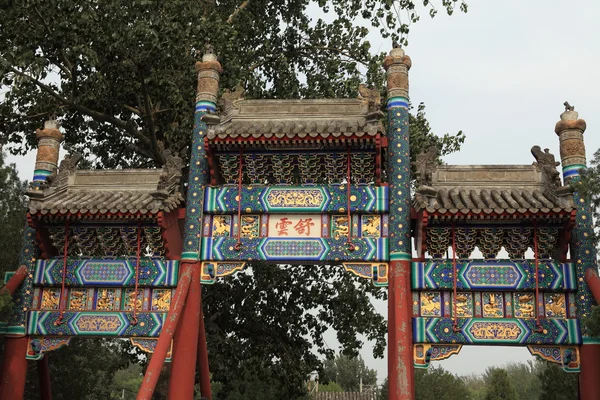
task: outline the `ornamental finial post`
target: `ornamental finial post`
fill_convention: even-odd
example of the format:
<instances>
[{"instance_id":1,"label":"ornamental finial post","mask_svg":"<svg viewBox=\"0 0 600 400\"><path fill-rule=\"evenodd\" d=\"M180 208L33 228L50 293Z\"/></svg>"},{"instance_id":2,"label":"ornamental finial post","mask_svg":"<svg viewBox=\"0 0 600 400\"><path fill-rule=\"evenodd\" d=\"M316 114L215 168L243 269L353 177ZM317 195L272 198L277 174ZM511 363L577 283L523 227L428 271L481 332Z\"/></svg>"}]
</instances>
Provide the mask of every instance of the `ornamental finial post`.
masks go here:
<instances>
[{"instance_id":1,"label":"ornamental finial post","mask_svg":"<svg viewBox=\"0 0 600 400\"><path fill-rule=\"evenodd\" d=\"M412 64L410 57L406 55L403 49L395 45L388 55L384 60L384 67L386 71L387 83L387 97L388 103L392 98L399 97L408 99L409 94L408 71Z\"/></svg>"},{"instance_id":2,"label":"ornamental finial post","mask_svg":"<svg viewBox=\"0 0 600 400\"><path fill-rule=\"evenodd\" d=\"M38 140L38 146L33 181L34 184L44 182L57 169L60 145L64 138L63 134L59 131L59 125L58 121L54 119L45 121L43 129L36 129L36 136Z\"/></svg>"},{"instance_id":3,"label":"ornamental finial post","mask_svg":"<svg viewBox=\"0 0 600 400\"><path fill-rule=\"evenodd\" d=\"M563 167L563 176L565 184L570 180L579 176L579 172L582 168L586 168L586 162L585 147L583 137L586 127L586 123L583 119L579 119L578 111L576 112L574 106L570 105L569 102L564 102L565 110L560 116L560 120L555 127L555 133L559 136L560 144L560 155Z\"/></svg>"},{"instance_id":4,"label":"ornamental finial post","mask_svg":"<svg viewBox=\"0 0 600 400\"><path fill-rule=\"evenodd\" d=\"M202 61L196 63L195 68L198 73L198 84L197 89L196 102L208 102L214 105L217 103L217 96L219 88L219 83L220 75L223 71L221 65L218 60L213 47L210 43L207 43L204 48L204 53L202 57Z\"/></svg>"}]
</instances>

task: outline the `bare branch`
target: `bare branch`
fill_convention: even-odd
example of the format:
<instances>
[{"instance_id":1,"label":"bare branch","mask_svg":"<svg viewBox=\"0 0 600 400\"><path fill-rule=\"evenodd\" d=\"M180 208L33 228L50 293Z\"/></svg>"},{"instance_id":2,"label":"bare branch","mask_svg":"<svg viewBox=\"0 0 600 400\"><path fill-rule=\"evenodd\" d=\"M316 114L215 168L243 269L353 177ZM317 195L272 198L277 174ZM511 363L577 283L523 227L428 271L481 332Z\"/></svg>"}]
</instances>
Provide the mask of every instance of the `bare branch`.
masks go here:
<instances>
[{"instance_id":1,"label":"bare branch","mask_svg":"<svg viewBox=\"0 0 600 400\"><path fill-rule=\"evenodd\" d=\"M244 0L241 5L235 9L233 13L228 17L227 22L229 24L231 24L234 18L243 10L247 7L250 1L251 0Z\"/></svg>"}]
</instances>

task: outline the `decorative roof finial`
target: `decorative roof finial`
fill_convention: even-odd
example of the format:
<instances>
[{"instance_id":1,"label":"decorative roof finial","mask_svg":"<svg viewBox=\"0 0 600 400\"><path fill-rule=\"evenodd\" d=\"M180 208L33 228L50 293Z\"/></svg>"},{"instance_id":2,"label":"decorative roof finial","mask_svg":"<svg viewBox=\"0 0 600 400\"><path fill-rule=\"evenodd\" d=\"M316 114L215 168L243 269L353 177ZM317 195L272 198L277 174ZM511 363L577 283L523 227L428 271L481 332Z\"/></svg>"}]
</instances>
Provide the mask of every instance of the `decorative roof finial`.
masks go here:
<instances>
[{"instance_id":1,"label":"decorative roof finial","mask_svg":"<svg viewBox=\"0 0 600 400\"><path fill-rule=\"evenodd\" d=\"M204 46L204 53L202 57L202 61L205 62L215 61L218 59L217 58L214 52L214 48L210 42L211 41L207 41Z\"/></svg>"},{"instance_id":2,"label":"decorative roof finial","mask_svg":"<svg viewBox=\"0 0 600 400\"><path fill-rule=\"evenodd\" d=\"M565 107L565 111L574 111L574 106L571 106L568 101L566 101L563 103Z\"/></svg>"}]
</instances>

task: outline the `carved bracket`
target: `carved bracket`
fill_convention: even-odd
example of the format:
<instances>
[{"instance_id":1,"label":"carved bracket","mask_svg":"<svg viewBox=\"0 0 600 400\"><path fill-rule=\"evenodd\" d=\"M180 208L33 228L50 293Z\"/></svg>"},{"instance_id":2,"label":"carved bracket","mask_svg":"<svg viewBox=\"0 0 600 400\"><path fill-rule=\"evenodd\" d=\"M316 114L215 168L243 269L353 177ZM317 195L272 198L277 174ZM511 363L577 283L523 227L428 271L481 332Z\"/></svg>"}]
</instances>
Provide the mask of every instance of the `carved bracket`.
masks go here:
<instances>
[{"instance_id":1,"label":"carved bracket","mask_svg":"<svg viewBox=\"0 0 600 400\"><path fill-rule=\"evenodd\" d=\"M413 345L414 361L414 367L416 368L427 369L431 361L440 361L448 358L453 355L458 354L462 348L462 345L454 344L433 345L417 343Z\"/></svg>"},{"instance_id":2,"label":"carved bracket","mask_svg":"<svg viewBox=\"0 0 600 400\"><path fill-rule=\"evenodd\" d=\"M581 367L580 363L579 348L576 346L554 346L530 345L527 348L531 354L547 361L560 364L565 372L574 373L580 372Z\"/></svg>"},{"instance_id":3,"label":"carved bracket","mask_svg":"<svg viewBox=\"0 0 600 400\"><path fill-rule=\"evenodd\" d=\"M244 262L203 262L201 270L201 284L214 284L217 278L226 276L234 274L235 272L243 270L247 264Z\"/></svg>"},{"instance_id":4,"label":"carved bracket","mask_svg":"<svg viewBox=\"0 0 600 400\"><path fill-rule=\"evenodd\" d=\"M154 353L156 346L158 342L158 338L138 337L131 337L130 340L132 345L147 353L151 354ZM170 363L172 356L173 342L172 340L167 353L165 361Z\"/></svg>"},{"instance_id":5,"label":"carved bracket","mask_svg":"<svg viewBox=\"0 0 600 400\"><path fill-rule=\"evenodd\" d=\"M39 360L43 358L46 352L58 349L63 346L68 345L72 337L48 337L43 336L39 337L29 337L28 342L27 348L26 359L31 360Z\"/></svg>"},{"instance_id":6,"label":"carved bracket","mask_svg":"<svg viewBox=\"0 0 600 400\"><path fill-rule=\"evenodd\" d=\"M344 268L348 271L362 278L371 279L374 285L378 287L388 287L388 263L343 263Z\"/></svg>"}]
</instances>

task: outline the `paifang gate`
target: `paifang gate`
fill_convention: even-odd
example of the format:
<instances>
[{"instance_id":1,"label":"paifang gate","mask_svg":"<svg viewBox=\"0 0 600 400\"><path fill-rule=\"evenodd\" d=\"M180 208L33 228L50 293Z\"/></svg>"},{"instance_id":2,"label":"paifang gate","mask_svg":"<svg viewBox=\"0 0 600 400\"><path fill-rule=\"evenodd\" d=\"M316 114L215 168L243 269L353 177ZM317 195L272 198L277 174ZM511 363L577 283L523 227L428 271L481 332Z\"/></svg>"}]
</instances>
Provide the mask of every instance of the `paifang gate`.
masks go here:
<instances>
[{"instance_id":1,"label":"paifang gate","mask_svg":"<svg viewBox=\"0 0 600 400\"><path fill-rule=\"evenodd\" d=\"M21 265L5 286L14 295L15 305L11 318L0 327L7 340L0 389L2 399L21 399L28 358L43 363L45 353L66 344L74 336L124 337L153 354L137 399L151 399L163 363L172 358L170 398L184 399L193 397L196 364L199 368L201 395L211 399L209 366L202 312L201 285L214 283L256 262L338 265L388 291L388 374L390 399L414 399L413 370L458 353L463 345L526 345L532 354L560 364L567 372L581 372L582 399L600 399L599 360L600 342L588 336L580 323L595 302L590 290L599 290L590 206L573 189L586 160L583 139L585 123L569 105L555 128L560 140L564 184L552 153L533 146L534 165L440 166L435 147L419 155L411 166L408 126L408 72L412 61L397 47L384 60L387 78L386 102L382 105L379 92L360 85L359 99L247 100L241 88L222 93L219 113L216 106L222 67L210 50L197 65L198 83L187 192L182 189L182 160L166 151L163 170L77 170L78 154L65 157L57 171L58 149L63 136L53 121L38 132L39 148ZM417 185L411 195L411 169Z\"/></svg>"}]
</instances>

